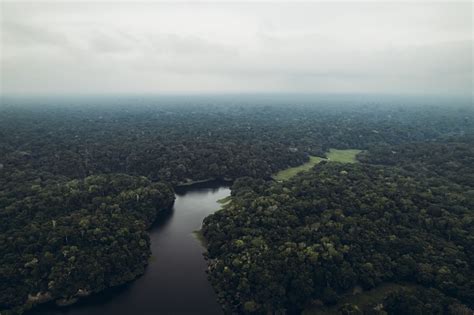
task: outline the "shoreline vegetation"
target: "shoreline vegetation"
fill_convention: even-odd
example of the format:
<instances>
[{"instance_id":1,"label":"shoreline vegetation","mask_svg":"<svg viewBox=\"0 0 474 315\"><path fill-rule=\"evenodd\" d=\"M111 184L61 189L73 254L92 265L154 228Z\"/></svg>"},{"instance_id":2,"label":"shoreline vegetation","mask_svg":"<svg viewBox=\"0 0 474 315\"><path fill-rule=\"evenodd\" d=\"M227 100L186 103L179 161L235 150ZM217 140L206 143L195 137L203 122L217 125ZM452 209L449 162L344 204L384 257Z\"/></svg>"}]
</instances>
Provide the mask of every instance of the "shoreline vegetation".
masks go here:
<instances>
[{"instance_id":1,"label":"shoreline vegetation","mask_svg":"<svg viewBox=\"0 0 474 315\"><path fill-rule=\"evenodd\" d=\"M222 205L225 205L229 203L232 199L232 196L230 195L221 199L217 200L217 204L218 203Z\"/></svg>"},{"instance_id":2,"label":"shoreline vegetation","mask_svg":"<svg viewBox=\"0 0 474 315\"><path fill-rule=\"evenodd\" d=\"M178 182L180 183L176 184L176 187L185 187L197 184L209 182L214 181L217 179L215 178L206 178L208 179L196 180L187 179L187 181L183 182Z\"/></svg>"},{"instance_id":3,"label":"shoreline vegetation","mask_svg":"<svg viewBox=\"0 0 474 315\"><path fill-rule=\"evenodd\" d=\"M208 243L204 235L203 234L202 225L201 228L192 232L193 235L196 239L201 245L206 252ZM215 211L219 211L224 209L231 204L232 198L231 194L229 196L219 199L215 202L221 205L221 208Z\"/></svg>"},{"instance_id":4,"label":"shoreline vegetation","mask_svg":"<svg viewBox=\"0 0 474 315\"><path fill-rule=\"evenodd\" d=\"M186 187L198 184L201 184L210 182L217 181L221 180L225 182L230 182L234 180L231 178L225 177L221 179L219 178L213 177L209 177L211 178L208 178L200 180L195 180L187 179L187 181L183 182L179 182L175 185L175 189L177 187Z\"/></svg>"},{"instance_id":5,"label":"shoreline vegetation","mask_svg":"<svg viewBox=\"0 0 474 315\"><path fill-rule=\"evenodd\" d=\"M203 247L204 251L207 251L207 241L203 234L202 229L201 227L200 229L193 231L192 234L194 237L200 244Z\"/></svg>"},{"instance_id":6,"label":"shoreline vegetation","mask_svg":"<svg viewBox=\"0 0 474 315\"><path fill-rule=\"evenodd\" d=\"M277 181L284 181L289 179L301 172L308 171L316 165L323 161L331 162L348 163L358 163L357 156L360 153L364 150L352 149L335 149L331 148L326 154L327 157L309 156L309 161L301 165L295 167L291 167L280 171L271 177Z\"/></svg>"}]
</instances>

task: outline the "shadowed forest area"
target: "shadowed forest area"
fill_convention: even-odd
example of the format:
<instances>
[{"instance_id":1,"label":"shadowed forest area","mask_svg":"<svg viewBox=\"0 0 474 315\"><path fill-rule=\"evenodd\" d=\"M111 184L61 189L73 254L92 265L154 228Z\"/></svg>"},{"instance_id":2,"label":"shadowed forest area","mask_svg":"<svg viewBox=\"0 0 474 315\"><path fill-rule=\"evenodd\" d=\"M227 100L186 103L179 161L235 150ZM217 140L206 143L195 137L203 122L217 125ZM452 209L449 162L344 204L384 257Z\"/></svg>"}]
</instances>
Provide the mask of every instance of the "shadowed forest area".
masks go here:
<instances>
[{"instance_id":1,"label":"shadowed forest area","mask_svg":"<svg viewBox=\"0 0 474 315\"><path fill-rule=\"evenodd\" d=\"M77 106L17 106L13 104L0 106L0 299L1 314L21 313L41 303L72 304L80 298L130 281L143 274L150 255L150 241L146 231L159 213L173 207L174 189L180 185L212 179L233 181L232 194L221 210L205 219L202 232L206 242L209 278L226 313L301 313L336 312L347 314L468 314L474 305L474 229L474 111L472 106L335 105L243 105ZM359 303L357 297L387 286L386 294L372 294L368 303ZM288 169L292 175L277 181L272 176ZM300 173L290 170L311 161L317 161Z\"/></svg>"}]
</instances>

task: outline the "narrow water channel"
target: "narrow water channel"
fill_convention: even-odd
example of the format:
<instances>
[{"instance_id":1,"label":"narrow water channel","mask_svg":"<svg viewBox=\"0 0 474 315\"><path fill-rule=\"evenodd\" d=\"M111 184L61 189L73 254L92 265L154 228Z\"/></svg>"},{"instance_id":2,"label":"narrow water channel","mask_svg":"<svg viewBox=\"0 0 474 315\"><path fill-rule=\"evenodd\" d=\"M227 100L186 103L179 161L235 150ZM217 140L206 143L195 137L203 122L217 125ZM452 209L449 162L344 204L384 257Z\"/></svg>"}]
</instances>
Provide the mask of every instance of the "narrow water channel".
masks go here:
<instances>
[{"instance_id":1,"label":"narrow water channel","mask_svg":"<svg viewBox=\"0 0 474 315\"><path fill-rule=\"evenodd\" d=\"M84 299L73 305L65 308L51 307L40 307L31 314L69 314L73 315L136 314L219 314L223 313L205 272L206 268L206 263L202 255L204 249L192 232L199 229L204 218L221 207L216 201L230 195L229 187L222 183L210 182L177 189L176 198L173 210L162 214L149 231L151 240L152 257L144 275L131 283L120 287L111 289Z\"/></svg>"}]
</instances>

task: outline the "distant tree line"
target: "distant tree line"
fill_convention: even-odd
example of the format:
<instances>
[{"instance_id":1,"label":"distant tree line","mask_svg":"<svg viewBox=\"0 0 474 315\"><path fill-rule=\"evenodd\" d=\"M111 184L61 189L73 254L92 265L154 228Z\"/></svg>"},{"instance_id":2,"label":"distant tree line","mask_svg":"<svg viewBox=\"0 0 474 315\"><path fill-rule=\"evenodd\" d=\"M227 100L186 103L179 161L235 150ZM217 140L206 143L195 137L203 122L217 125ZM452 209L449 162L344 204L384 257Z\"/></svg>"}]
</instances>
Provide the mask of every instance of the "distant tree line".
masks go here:
<instances>
[{"instance_id":1,"label":"distant tree line","mask_svg":"<svg viewBox=\"0 0 474 315\"><path fill-rule=\"evenodd\" d=\"M30 168L72 178L83 178L90 175L106 173L122 173L145 176L154 181L165 181L175 184L192 180L201 180L209 178L227 178L234 179L244 176L268 178L276 171L301 164L308 160L308 155L322 156L331 147L343 149L348 148L366 149L372 146L401 144L416 141L438 140L451 135L474 134L474 115L468 107L448 109L432 107L398 107L368 106L364 107L258 106L209 106L107 107L54 107L45 105L39 108L31 107L0 107L0 161L5 171L22 171Z\"/></svg>"}]
</instances>

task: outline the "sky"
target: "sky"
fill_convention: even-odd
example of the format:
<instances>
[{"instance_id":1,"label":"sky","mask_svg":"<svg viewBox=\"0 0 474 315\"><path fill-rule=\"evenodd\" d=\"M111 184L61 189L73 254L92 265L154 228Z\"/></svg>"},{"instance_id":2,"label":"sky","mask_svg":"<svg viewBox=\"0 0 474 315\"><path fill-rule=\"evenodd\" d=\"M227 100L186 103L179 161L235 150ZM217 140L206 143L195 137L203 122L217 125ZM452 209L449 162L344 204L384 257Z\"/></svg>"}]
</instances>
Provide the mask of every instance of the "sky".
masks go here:
<instances>
[{"instance_id":1,"label":"sky","mask_svg":"<svg viewBox=\"0 0 474 315\"><path fill-rule=\"evenodd\" d=\"M0 19L0 93L28 95L41 94L152 93L343 93L432 94L473 95L473 6L472 2L357 2L267 2L253 3L161 2L147 1L136 3L128 1L84 2L2 1Z\"/></svg>"}]
</instances>

